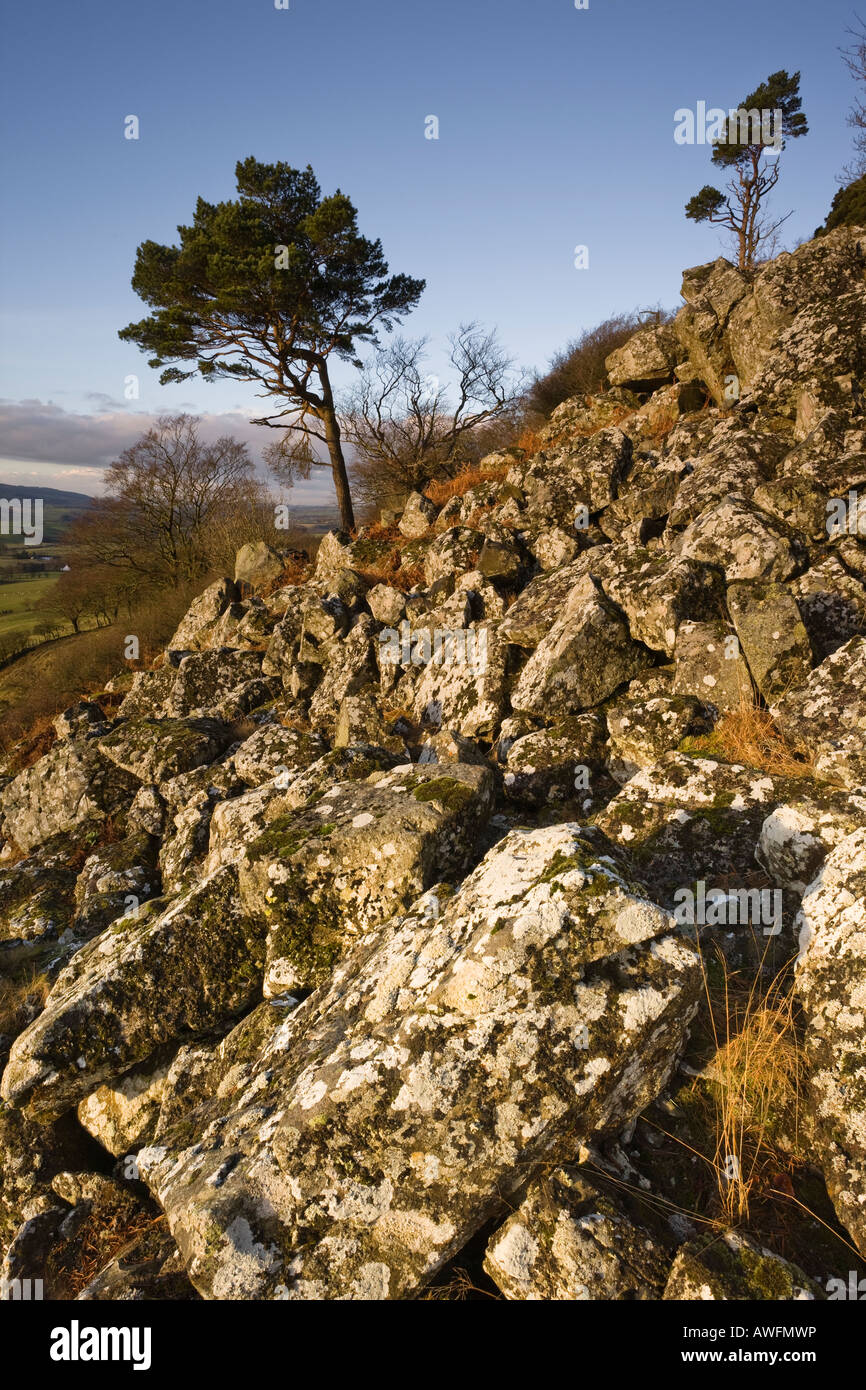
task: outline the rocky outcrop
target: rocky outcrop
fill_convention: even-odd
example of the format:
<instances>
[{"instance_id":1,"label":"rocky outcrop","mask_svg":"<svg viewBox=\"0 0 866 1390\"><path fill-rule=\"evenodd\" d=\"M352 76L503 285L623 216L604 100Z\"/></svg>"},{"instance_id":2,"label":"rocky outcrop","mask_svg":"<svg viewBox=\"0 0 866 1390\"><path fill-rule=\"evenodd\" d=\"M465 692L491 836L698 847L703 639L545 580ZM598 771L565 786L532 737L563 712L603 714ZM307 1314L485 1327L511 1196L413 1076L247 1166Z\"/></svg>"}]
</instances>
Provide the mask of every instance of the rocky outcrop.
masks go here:
<instances>
[{"instance_id":1,"label":"rocky outcrop","mask_svg":"<svg viewBox=\"0 0 866 1390\"><path fill-rule=\"evenodd\" d=\"M866 1015L866 828L860 828L836 844L803 898L796 986L806 1016L805 1049L809 1101L828 1187L839 1216L861 1251L866 1252L866 1059L862 1048Z\"/></svg>"},{"instance_id":2,"label":"rocky outcrop","mask_svg":"<svg viewBox=\"0 0 866 1390\"><path fill-rule=\"evenodd\" d=\"M644 327L607 361L611 390L562 403L533 444L489 456L472 486L440 505L417 493L377 526L323 537L313 565L290 567L262 541L240 552L234 573L200 593L153 665L111 681L124 698L80 700L35 745L12 750L0 781L0 1029L0 1243L8 1277L44 1277L60 1299L410 1299L464 1265L505 1299L810 1299L839 1274L805 1220L782 1249L768 1228L732 1231L726 1174L710 1192L722 1140L694 1128L716 1112L727 1063L717 1017L730 971L758 997L796 981L797 1005L773 1055L795 1046L804 1090L761 1121L802 1188L797 1212L825 1185L840 1224L834 1256L864 1242L863 904L866 875L866 525L860 492L866 493L866 231L845 225L745 276L723 259L686 272L677 317ZM135 1229L127 1252L110 1247L86 1287L73 1270L116 1221Z\"/></svg>"},{"instance_id":3,"label":"rocky outcrop","mask_svg":"<svg viewBox=\"0 0 866 1390\"><path fill-rule=\"evenodd\" d=\"M396 1298L415 1290L501 1206L529 1164L559 1159L582 1136L621 1128L662 1083L680 1046L697 998L700 975L694 951L671 934L671 920L598 855L591 839L573 825L513 834L491 853L434 917L423 898L409 915L382 928L337 970L330 985L272 1028L257 1062L236 1062L235 1085L244 1093L240 1105L206 1099L193 1128L206 1142L188 1146L189 1121L166 1127L138 1159L165 1210L196 1287L215 1297Z\"/></svg>"}]
</instances>

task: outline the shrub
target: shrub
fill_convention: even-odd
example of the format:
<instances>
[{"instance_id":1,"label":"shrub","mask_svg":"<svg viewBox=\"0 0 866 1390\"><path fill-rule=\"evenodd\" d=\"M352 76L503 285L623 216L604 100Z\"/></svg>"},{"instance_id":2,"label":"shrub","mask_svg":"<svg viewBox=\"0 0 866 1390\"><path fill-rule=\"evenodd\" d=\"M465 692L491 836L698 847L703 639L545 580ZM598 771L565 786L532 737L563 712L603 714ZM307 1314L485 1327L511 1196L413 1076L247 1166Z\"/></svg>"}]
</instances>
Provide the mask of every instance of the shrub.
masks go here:
<instances>
[{"instance_id":1,"label":"shrub","mask_svg":"<svg viewBox=\"0 0 866 1390\"><path fill-rule=\"evenodd\" d=\"M866 173L846 186L838 190L832 201L829 213L824 225L816 229L814 236L821 236L838 227L846 225L866 226Z\"/></svg>"},{"instance_id":2,"label":"shrub","mask_svg":"<svg viewBox=\"0 0 866 1390\"><path fill-rule=\"evenodd\" d=\"M604 360L611 352L620 347L642 327L640 315L635 311L613 316L594 327L586 330L553 357L546 372L536 377L526 395L526 408L540 417L549 418L555 408L566 400L581 395L596 394L609 386ZM660 314L660 321L665 321L671 316Z\"/></svg>"}]
</instances>

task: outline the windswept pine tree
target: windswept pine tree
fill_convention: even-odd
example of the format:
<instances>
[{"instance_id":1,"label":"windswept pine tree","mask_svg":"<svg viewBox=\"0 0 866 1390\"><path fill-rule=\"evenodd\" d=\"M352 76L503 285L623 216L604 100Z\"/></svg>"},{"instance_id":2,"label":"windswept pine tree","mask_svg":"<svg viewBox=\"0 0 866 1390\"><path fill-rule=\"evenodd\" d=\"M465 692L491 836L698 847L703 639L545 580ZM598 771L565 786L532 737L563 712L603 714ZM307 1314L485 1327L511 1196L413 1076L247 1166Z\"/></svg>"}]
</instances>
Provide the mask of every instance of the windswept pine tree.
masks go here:
<instances>
[{"instance_id":1,"label":"windswept pine tree","mask_svg":"<svg viewBox=\"0 0 866 1390\"><path fill-rule=\"evenodd\" d=\"M357 344L376 344L380 328L387 331L417 303L426 282L402 274L390 275L380 240L372 241L358 233L356 208L342 191L324 197L311 166L299 171L285 163L263 164L251 157L236 164L238 199L214 204L199 197L191 225L178 227L179 245L168 246L146 240L138 248L131 286L154 312L118 334L150 354L149 365L162 368L161 383L184 381L198 373L207 380L223 376L255 383L280 406L255 422L288 432L283 448L302 474L322 460L315 450L318 443L327 449L344 529L354 527L354 516L330 374L332 357L358 365Z\"/></svg>"},{"instance_id":2,"label":"windswept pine tree","mask_svg":"<svg viewBox=\"0 0 866 1390\"><path fill-rule=\"evenodd\" d=\"M709 221L727 227L735 236L740 270L752 270L758 260L760 247L771 248L774 235L791 213L770 222L760 215L766 199L778 182L781 170L780 155L787 139L799 138L809 132L799 93L800 73L789 74L781 70L772 74L723 120L724 129L720 137L712 140L714 165L731 174L724 193L708 183L685 206L686 217L697 222Z\"/></svg>"}]
</instances>

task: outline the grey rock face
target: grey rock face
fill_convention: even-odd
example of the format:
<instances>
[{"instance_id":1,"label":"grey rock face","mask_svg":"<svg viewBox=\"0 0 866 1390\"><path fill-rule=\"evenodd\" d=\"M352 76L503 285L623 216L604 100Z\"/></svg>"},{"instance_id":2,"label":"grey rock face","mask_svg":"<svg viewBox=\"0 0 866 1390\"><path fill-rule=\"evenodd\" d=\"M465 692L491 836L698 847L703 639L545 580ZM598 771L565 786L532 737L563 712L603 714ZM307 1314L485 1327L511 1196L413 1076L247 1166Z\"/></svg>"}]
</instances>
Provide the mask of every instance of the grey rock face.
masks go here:
<instances>
[{"instance_id":1,"label":"grey rock face","mask_svg":"<svg viewBox=\"0 0 866 1390\"><path fill-rule=\"evenodd\" d=\"M160 911L158 900L144 905L135 917L122 919L79 951L57 979L41 1016L15 1040L2 1081L2 1098L17 1105L29 1104L38 1114L60 1113L95 1090L98 1085L150 1056L161 1044L218 1026L252 1005L260 989L264 959L264 923L240 907L235 872L228 868Z\"/></svg>"},{"instance_id":2,"label":"grey rock face","mask_svg":"<svg viewBox=\"0 0 866 1390\"><path fill-rule=\"evenodd\" d=\"M771 704L793 688L799 688L808 680L812 665L812 652L808 635L795 600L783 585L757 582L732 584L728 589L727 604L744 654L754 681L765 700Z\"/></svg>"},{"instance_id":3,"label":"grey rock face","mask_svg":"<svg viewBox=\"0 0 866 1390\"><path fill-rule=\"evenodd\" d=\"M104 756L93 741L70 738L61 741L35 763L17 775L0 790L0 819L4 832L24 850L29 850L53 836L90 822L103 821L107 816L122 817L138 788L135 779Z\"/></svg>"},{"instance_id":4,"label":"grey rock face","mask_svg":"<svg viewBox=\"0 0 866 1390\"><path fill-rule=\"evenodd\" d=\"M856 637L847 642L811 672L805 684L788 692L772 709L779 725L795 745L806 750L813 756L816 774L849 787L866 786L866 751L863 746L866 727L866 638Z\"/></svg>"},{"instance_id":5,"label":"grey rock face","mask_svg":"<svg viewBox=\"0 0 866 1390\"><path fill-rule=\"evenodd\" d=\"M605 367L611 384L638 390L646 390L661 384L671 377L675 365L684 355L679 341L672 325L661 325L647 328L637 333L622 347L617 349L606 358Z\"/></svg>"},{"instance_id":6,"label":"grey rock face","mask_svg":"<svg viewBox=\"0 0 866 1390\"><path fill-rule=\"evenodd\" d=\"M666 1284L670 1261L669 1256L647 1229L633 1223L610 1197L599 1192L577 1169L559 1169L531 1187L520 1206L489 1241L484 1267L509 1300L642 1300L659 1298Z\"/></svg>"},{"instance_id":7,"label":"grey rock face","mask_svg":"<svg viewBox=\"0 0 866 1390\"><path fill-rule=\"evenodd\" d=\"M240 598L240 591L232 580L223 578L208 588L196 598L168 644L171 650L193 650L202 649L210 645L209 637L219 619L229 606L238 602Z\"/></svg>"},{"instance_id":8,"label":"grey rock face","mask_svg":"<svg viewBox=\"0 0 866 1390\"><path fill-rule=\"evenodd\" d=\"M194 1283L208 1297L396 1298L416 1290L486 1220L501 1211L509 1193L539 1163L556 1162L583 1135L621 1127L669 1071L697 996L699 972L693 951L669 933L669 920L604 860L575 826L514 834L488 856L436 919L421 901L407 918L388 924L342 964L331 985L274 1028L257 1061L241 1070L233 1097L203 1103L192 1122L167 1131L138 1157L146 1179L164 1207Z\"/></svg>"},{"instance_id":9,"label":"grey rock face","mask_svg":"<svg viewBox=\"0 0 866 1390\"><path fill-rule=\"evenodd\" d=\"M711 622L686 622L678 630L676 640L676 671L673 691L678 695L692 696L722 712L736 710L745 702L751 703L752 677L742 655L738 636L723 620Z\"/></svg>"},{"instance_id":10,"label":"grey rock face","mask_svg":"<svg viewBox=\"0 0 866 1390\"><path fill-rule=\"evenodd\" d=\"M787 1301L812 1301L825 1297L820 1287L797 1266L758 1244L740 1231L728 1231L723 1238L693 1242L682 1247L675 1258L663 1297L667 1300L724 1300L747 1301L768 1299Z\"/></svg>"},{"instance_id":11,"label":"grey rock face","mask_svg":"<svg viewBox=\"0 0 866 1390\"><path fill-rule=\"evenodd\" d=\"M572 799L583 802L590 788L591 775L603 765L605 757L607 729L605 718L596 711L566 719L550 728L526 734L513 740L507 750L504 783L506 796L520 805L531 807Z\"/></svg>"},{"instance_id":12,"label":"grey rock face","mask_svg":"<svg viewBox=\"0 0 866 1390\"><path fill-rule=\"evenodd\" d=\"M244 545L237 553L235 567L235 583L243 582L253 587L262 587L280 576L284 567L282 558L262 540Z\"/></svg>"},{"instance_id":13,"label":"grey rock face","mask_svg":"<svg viewBox=\"0 0 866 1390\"><path fill-rule=\"evenodd\" d=\"M408 539L417 539L428 531L437 513L437 508L430 500L416 492L412 492L408 498L398 525L399 532Z\"/></svg>"},{"instance_id":14,"label":"grey rock face","mask_svg":"<svg viewBox=\"0 0 866 1390\"><path fill-rule=\"evenodd\" d=\"M866 1252L866 1060L863 1053L864 999L866 995L866 829L861 827L835 845L803 899L800 949L796 969L796 989L807 1017L805 1037L808 1096L828 1189L841 1220L862 1252Z\"/></svg>"},{"instance_id":15,"label":"grey rock face","mask_svg":"<svg viewBox=\"0 0 866 1390\"><path fill-rule=\"evenodd\" d=\"M517 711L553 717L577 713L597 705L617 688L652 663L651 655L643 645L632 640L626 621L589 575L573 589L561 618L555 622L536 648L523 670L512 693L512 706Z\"/></svg>"},{"instance_id":16,"label":"grey rock face","mask_svg":"<svg viewBox=\"0 0 866 1390\"><path fill-rule=\"evenodd\" d=\"M241 899L251 915L268 920L265 986L268 995L322 984L354 938L389 915L405 907L436 879L462 870L471 856L474 838L492 808L492 777L485 768L460 764L446 770L411 765L372 775L373 782L338 783L313 805L275 819L242 855L239 865Z\"/></svg>"}]
</instances>

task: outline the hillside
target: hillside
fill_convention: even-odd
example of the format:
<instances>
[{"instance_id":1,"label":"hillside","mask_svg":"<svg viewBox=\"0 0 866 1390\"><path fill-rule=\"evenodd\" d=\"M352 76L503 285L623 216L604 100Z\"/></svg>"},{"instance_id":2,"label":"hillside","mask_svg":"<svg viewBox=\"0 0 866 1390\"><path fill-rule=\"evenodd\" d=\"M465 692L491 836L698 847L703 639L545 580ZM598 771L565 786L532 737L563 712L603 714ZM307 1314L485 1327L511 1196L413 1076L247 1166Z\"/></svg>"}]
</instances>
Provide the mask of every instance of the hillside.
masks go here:
<instances>
[{"instance_id":1,"label":"hillside","mask_svg":"<svg viewBox=\"0 0 866 1390\"><path fill-rule=\"evenodd\" d=\"M25 486L7 484L0 480L0 498L8 500L42 499L43 505L43 548L61 540L73 521L90 508L94 499L87 495L73 491L60 490L36 484ZM22 542L19 537L0 533L0 564L3 549L21 548ZM31 547L36 554L37 548Z\"/></svg>"},{"instance_id":2,"label":"hillside","mask_svg":"<svg viewBox=\"0 0 866 1390\"><path fill-rule=\"evenodd\" d=\"M443 505L413 493L398 518L323 539L314 563L286 565L262 542L239 551L236 571L200 593L152 668L128 670L56 719L52 746L28 766L12 755L0 778L0 968L6 980L0 1042L0 1230L4 1278L45 1277L47 1298L324 1300L494 1297L512 1300L828 1299L839 1281L866 1275L866 908L866 507L866 228L839 227L745 276L724 258L686 271L677 318L640 331L607 359L611 390L560 405L531 453L516 447L487 457Z\"/></svg>"}]
</instances>

